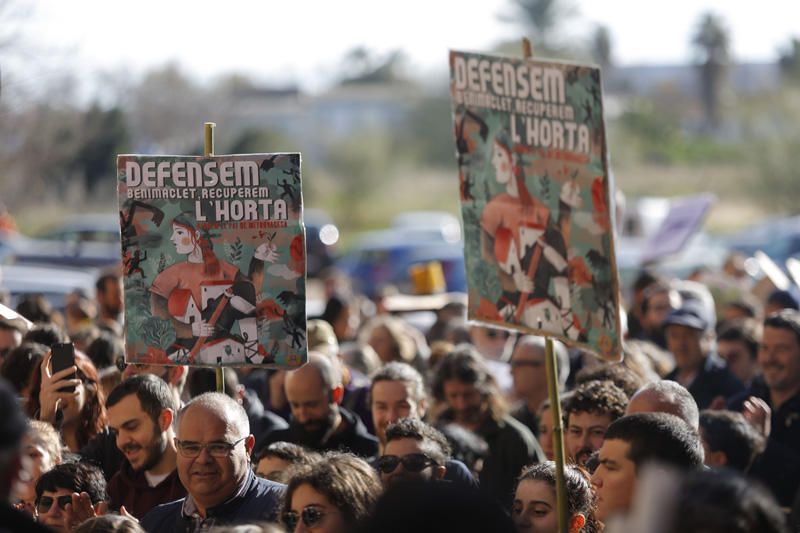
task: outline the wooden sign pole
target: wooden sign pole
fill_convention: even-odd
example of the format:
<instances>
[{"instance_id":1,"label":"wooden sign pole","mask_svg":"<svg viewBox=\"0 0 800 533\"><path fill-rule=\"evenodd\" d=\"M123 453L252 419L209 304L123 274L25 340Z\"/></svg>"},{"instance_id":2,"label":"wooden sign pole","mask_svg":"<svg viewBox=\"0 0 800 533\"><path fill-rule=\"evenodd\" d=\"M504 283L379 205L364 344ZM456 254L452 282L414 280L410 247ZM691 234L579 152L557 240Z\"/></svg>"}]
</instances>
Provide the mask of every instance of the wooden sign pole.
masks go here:
<instances>
[{"instance_id":1,"label":"wooden sign pole","mask_svg":"<svg viewBox=\"0 0 800 533\"><path fill-rule=\"evenodd\" d=\"M212 122L206 122L204 125L204 157L213 157L215 150L214 143L215 139L214 137L216 124ZM223 369L220 365L215 368L216 384L216 392L225 393Z\"/></svg>"},{"instance_id":2,"label":"wooden sign pole","mask_svg":"<svg viewBox=\"0 0 800 533\"><path fill-rule=\"evenodd\" d=\"M545 337L545 356L548 392L553 420L553 439L556 468L556 489L558 520L558 533L568 533L567 501L564 468L565 461L562 414L560 400L557 364L554 351L553 342L550 337ZM528 38L522 38L523 55L524 59L530 59L533 54L532 46ZM535 268L532 262L532 268L528 274L532 275ZM524 303L524 294L520 302L520 308Z\"/></svg>"}]
</instances>

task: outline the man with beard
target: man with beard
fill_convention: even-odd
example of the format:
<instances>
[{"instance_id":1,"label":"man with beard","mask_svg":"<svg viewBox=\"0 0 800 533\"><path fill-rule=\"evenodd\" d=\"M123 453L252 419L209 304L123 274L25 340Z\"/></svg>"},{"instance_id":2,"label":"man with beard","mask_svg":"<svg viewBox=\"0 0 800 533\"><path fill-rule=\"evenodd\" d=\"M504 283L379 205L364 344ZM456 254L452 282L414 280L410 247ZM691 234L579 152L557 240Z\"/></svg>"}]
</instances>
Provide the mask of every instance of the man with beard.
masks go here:
<instances>
[{"instance_id":1,"label":"man with beard","mask_svg":"<svg viewBox=\"0 0 800 533\"><path fill-rule=\"evenodd\" d=\"M624 392L610 381L591 381L580 385L566 403L564 411L565 429L565 449L569 457L581 466L585 465L590 456L602 446L605 433L610 424L624 415L628 402L628 398Z\"/></svg>"},{"instance_id":2,"label":"man with beard","mask_svg":"<svg viewBox=\"0 0 800 533\"><path fill-rule=\"evenodd\" d=\"M752 476L762 480L773 492L781 505L790 506L800 484L800 383L800 310L784 309L767 317L763 324L764 328L757 358L761 371L761 378L753 381L749 388L729 402L728 409L739 411L767 438L765 451L755 461L750 471Z\"/></svg>"},{"instance_id":3,"label":"man with beard","mask_svg":"<svg viewBox=\"0 0 800 533\"><path fill-rule=\"evenodd\" d=\"M163 380L151 374L139 374L124 381L111 392L106 403L108 411L109 424L116 436L117 447L124 453L126 459L119 470L110 480L108 490L112 509L123 507L139 519L156 505L175 500L184 496L186 492L178 476L176 468L176 450L172 425L176 410L170 388Z\"/></svg>"},{"instance_id":4,"label":"man with beard","mask_svg":"<svg viewBox=\"0 0 800 533\"><path fill-rule=\"evenodd\" d=\"M317 352L310 352L307 364L296 370L286 373L285 390L291 413L290 428L271 431L259 440L266 446L274 442L283 441L301 445L316 451L338 450L347 451L366 458L374 457L378 451L378 440L368 433L365 426L358 416L340 406L343 396L343 385L338 366L326 356Z\"/></svg>"},{"instance_id":5,"label":"man with beard","mask_svg":"<svg viewBox=\"0 0 800 533\"><path fill-rule=\"evenodd\" d=\"M488 456L480 473L480 487L486 493L510 510L516 480L524 466L544 460L544 455L532 433L521 423L509 415L507 407L498 389L495 381L476 349L470 344L462 344L443 357L436 369L432 387L435 397L447 407L437 422L441 424L454 423L481 436L489 446Z\"/></svg>"}]
</instances>

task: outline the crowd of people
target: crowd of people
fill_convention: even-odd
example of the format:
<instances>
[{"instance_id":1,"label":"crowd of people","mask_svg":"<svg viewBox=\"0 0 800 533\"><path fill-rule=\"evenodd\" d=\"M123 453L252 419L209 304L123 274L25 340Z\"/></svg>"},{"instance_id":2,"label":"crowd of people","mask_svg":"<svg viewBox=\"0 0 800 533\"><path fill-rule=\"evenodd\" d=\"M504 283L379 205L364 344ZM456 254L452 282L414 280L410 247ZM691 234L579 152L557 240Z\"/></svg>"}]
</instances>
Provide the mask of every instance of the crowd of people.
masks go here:
<instances>
[{"instance_id":1,"label":"crowd of people","mask_svg":"<svg viewBox=\"0 0 800 533\"><path fill-rule=\"evenodd\" d=\"M16 309L34 325L0 318L0 531L253 532L558 532L554 434L563 434L568 532L786 532L800 529L800 307L792 294L775 290L760 302L739 277L746 298L717 302L704 281L672 280L644 271L634 284L627 314L623 361L614 364L554 342L562 420L556 425L547 387L544 338L468 323L463 301L451 300L436 311L436 321L426 327L388 312L386 296L372 302L351 293L345 281L333 275L326 286L328 302L322 317L307 321L308 363L292 371L251 367L224 370L224 393L217 392L215 369L124 364L122 281L112 273L98 279L96 301L72 294L62 314L51 310L43 298L26 297ZM74 366L55 371L51 346L71 340L76 348Z\"/></svg>"}]
</instances>

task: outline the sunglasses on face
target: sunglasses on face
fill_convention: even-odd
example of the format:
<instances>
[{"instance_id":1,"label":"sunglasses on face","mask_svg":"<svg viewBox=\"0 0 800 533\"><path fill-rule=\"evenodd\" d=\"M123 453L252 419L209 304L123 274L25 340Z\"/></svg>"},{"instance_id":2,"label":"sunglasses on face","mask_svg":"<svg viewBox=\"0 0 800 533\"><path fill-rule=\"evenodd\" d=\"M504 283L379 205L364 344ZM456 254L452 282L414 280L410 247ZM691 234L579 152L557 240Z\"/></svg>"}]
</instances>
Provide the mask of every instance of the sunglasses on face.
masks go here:
<instances>
[{"instance_id":1,"label":"sunglasses on face","mask_svg":"<svg viewBox=\"0 0 800 533\"><path fill-rule=\"evenodd\" d=\"M295 531L296 527L301 519L306 528L312 528L318 525L327 514L316 506L307 506L299 514L294 511L289 511L283 514L282 519L283 522L289 532Z\"/></svg>"},{"instance_id":2,"label":"sunglasses on face","mask_svg":"<svg viewBox=\"0 0 800 533\"><path fill-rule=\"evenodd\" d=\"M398 465L402 463L404 470L408 472L417 473L422 471L428 466L438 464L425 454L417 453L405 455L401 457L393 455L385 455L379 458L377 464L377 469L386 475L395 471Z\"/></svg>"},{"instance_id":3,"label":"sunglasses on face","mask_svg":"<svg viewBox=\"0 0 800 533\"><path fill-rule=\"evenodd\" d=\"M62 511L65 510L67 504L71 504L72 502L71 495L63 495L55 498L48 496L41 496L37 503L36 509L39 514L45 514L50 510L54 502L56 502L58 506Z\"/></svg>"}]
</instances>

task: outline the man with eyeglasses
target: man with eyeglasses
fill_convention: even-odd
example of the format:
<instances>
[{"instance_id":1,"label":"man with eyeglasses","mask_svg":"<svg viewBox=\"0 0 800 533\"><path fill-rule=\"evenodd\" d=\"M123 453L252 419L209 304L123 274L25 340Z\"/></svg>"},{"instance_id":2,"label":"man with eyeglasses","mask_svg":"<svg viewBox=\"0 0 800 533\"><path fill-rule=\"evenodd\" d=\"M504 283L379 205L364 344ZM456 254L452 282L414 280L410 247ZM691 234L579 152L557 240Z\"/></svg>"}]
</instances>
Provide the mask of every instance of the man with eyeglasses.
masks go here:
<instances>
[{"instance_id":1,"label":"man with eyeglasses","mask_svg":"<svg viewBox=\"0 0 800 533\"><path fill-rule=\"evenodd\" d=\"M188 494L185 498L156 507L142 519L142 526L150 533L179 531L192 532L207 529L214 526L242 524L257 521L274 521L285 489L284 485L256 477L248 464L255 440L250 431L247 415L241 405L222 393L205 393L193 399L178 414L176 445L178 475Z\"/></svg>"},{"instance_id":2,"label":"man with eyeglasses","mask_svg":"<svg viewBox=\"0 0 800 533\"><path fill-rule=\"evenodd\" d=\"M383 453L375 463L385 488L399 482L415 480L421 480L430 481L443 479L446 472L445 466L451 449L444 436L434 428L417 419L406 418L388 426L386 430L386 443Z\"/></svg>"},{"instance_id":3,"label":"man with eyeglasses","mask_svg":"<svg viewBox=\"0 0 800 533\"><path fill-rule=\"evenodd\" d=\"M104 514L106 510L106 484L104 475L100 469L88 463L63 463L42 474L37 482L36 487L36 504L35 509L38 521L56 531L67 533L71 531L72 527L77 525L68 511L77 500L73 500L73 495L80 495L83 499L88 501L97 514Z\"/></svg>"},{"instance_id":4,"label":"man with eyeglasses","mask_svg":"<svg viewBox=\"0 0 800 533\"><path fill-rule=\"evenodd\" d=\"M548 398L545 363L545 342L543 337L524 335L517 338L511 355L510 364L514 395L519 402L518 406L509 414L521 422L537 437L539 433L539 422L537 413L541 404ZM554 347L557 363L558 381L562 390L569 375L569 357L565 346L558 341L554 341Z\"/></svg>"}]
</instances>

